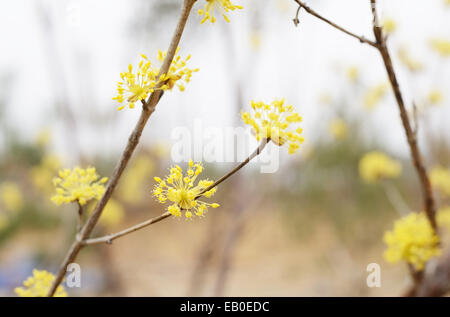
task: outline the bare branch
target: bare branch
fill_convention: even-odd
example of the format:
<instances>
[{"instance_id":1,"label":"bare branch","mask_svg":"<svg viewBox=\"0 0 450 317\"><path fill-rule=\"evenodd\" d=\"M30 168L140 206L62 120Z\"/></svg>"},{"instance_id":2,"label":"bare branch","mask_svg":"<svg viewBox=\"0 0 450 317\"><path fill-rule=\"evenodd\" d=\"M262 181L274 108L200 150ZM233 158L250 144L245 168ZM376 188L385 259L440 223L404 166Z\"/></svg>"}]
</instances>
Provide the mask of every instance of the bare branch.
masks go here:
<instances>
[{"instance_id":1,"label":"bare branch","mask_svg":"<svg viewBox=\"0 0 450 317\"><path fill-rule=\"evenodd\" d=\"M319 14L306 5L305 3L299 0L294 0L299 6L295 17L294 20L295 25L297 26L299 22L298 15L301 8L303 8L306 12L328 24L342 32L354 38L358 39L361 43L365 43L374 47L377 48L377 43L373 42L374 41L369 40L362 36L359 36L355 34L340 26Z\"/></svg>"},{"instance_id":2,"label":"bare branch","mask_svg":"<svg viewBox=\"0 0 450 317\"><path fill-rule=\"evenodd\" d=\"M160 90L156 90L150 96L148 100L143 107L140 117L129 139L125 149L107 185L105 192L97 204L92 214L72 245L65 258L61 266L49 291L48 296L52 296L63 279L68 265L73 262L84 245L82 241L88 238L92 232L113 192L139 141L144 128L149 118L154 111L156 106L160 99L161 94ZM160 70L161 75L167 73L173 59L184 29L191 10L196 0L184 0L180 16L167 53Z\"/></svg>"},{"instance_id":3,"label":"bare branch","mask_svg":"<svg viewBox=\"0 0 450 317\"><path fill-rule=\"evenodd\" d=\"M116 239L121 237L139 230L153 224L165 219L171 216L171 212L165 212L163 214L143 222L121 231L114 234L110 234L102 237L89 239L82 241L83 245L88 245L99 244L103 243L112 244L112 241Z\"/></svg>"},{"instance_id":4,"label":"bare branch","mask_svg":"<svg viewBox=\"0 0 450 317\"><path fill-rule=\"evenodd\" d=\"M377 47L381 55L400 111L401 120L405 131L411 154L413 163L419 177L419 178L424 199L424 208L428 219L432 227L437 235L436 210L435 202L431 185L420 151L415 133L412 128L405 105L404 100L395 71L383 31L378 22L378 16L376 6L376 0L370 0L372 9L373 19L373 31L376 39Z\"/></svg>"},{"instance_id":5,"label":"bare branch","mask_svg":"<svg viewBox=\"0 0 450 317\"><path fill-rule=\"evenodd\" d=\"M102 237L82 240L81 243L83 246L88 245L105 243L110 244L116 239L139 230L165 219L171 216L170 212L166 212L161 215L150 219L114 234L110 234ZM237 166L231 171L216 181L210 186L201 192L195 199L200 198L204 193L213 188L217 186L224 181L230 177L247 164L254 158L261 153L265 146L269 141L269 139L264 139L254 152L249 155L244 161Z\"/></svg>"}]
</instances>

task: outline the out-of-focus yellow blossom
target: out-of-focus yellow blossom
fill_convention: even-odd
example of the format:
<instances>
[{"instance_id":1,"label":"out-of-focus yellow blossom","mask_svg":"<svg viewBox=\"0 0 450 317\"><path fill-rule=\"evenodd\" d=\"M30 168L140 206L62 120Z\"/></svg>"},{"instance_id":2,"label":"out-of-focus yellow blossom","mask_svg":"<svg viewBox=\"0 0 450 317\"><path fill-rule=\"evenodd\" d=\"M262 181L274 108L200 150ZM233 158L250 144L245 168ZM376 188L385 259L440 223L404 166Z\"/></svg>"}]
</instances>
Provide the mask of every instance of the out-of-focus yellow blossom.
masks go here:
<instances>
[{"instance_id":1,"label":"out-of-focus yellow blossom","mask_svg":"<svg viewBox=\"0 0 450 317\"><path fill-rule=\"evenodd\" d=\"M3 182L0 186L0 196L3 207L7 210L11 212L16 212L23 208L24 204L24 199L19 187L15 183L11 182Z\"/></svg>"},{"instance_id":2,"label":"out-of-focus yellow blossom","mask_svg":"<svg viewBox=\"0 0 450 317\"><path fill-rule=\"evenodd\" d=\"M170 174L163 180L158 177L154 178L157 183L153 190L153 195L157 198L160 203L172 202L173 204L169 206L167 210L173 215L177 217L183 216L182 215L183 210L185 218L191 218L194 214L200 217L204 215L208 207L216 208L220 205L216 203L211 204L195 199L199 196L210 198L216 191L215 187L203 193L203 191L213 184L215 182L208 180L199 180L196 186L194 184L198 175L203 171L202 165L198 163L194 164L192 160L191 160L185 176L183 176L181 167L177 165L170 168Z\"/></svg>"},{"instance_id":3,"label":"out-of-focus yellow blossom","mask_svg":"<svg viewBox=\"0 0 450 317\"><path fill-rule=\"evenodd\" d=\"M51 139L51 132L49 129L45 128L38 132L35 139L35 143L40 147L45 147L50 143Z\"/></svg>"},{"instance_id":4,"label":"out-of-focus yellow blossom","mask_svg":"<svg viewBox=\"0 0 450 317\"><path fill-rule=\"evenodd\" d=\"M100 225L104 226L106 228L112 228L116 226L121 223L125 216L125 212L123 207L120 203L113 199L110 199L104 209L99 220Z\"/></svg>"},{"instance_id":5,"label":"out-of-focus yellow blossom","mask_svg":"<svg viewBox=\"0 0 450 317\"><path fill-rule=\"evenodd\" d=\"M395 20L391 18L387 18L383 20L382 25L384 31L389 34L395 32L397 28L397 24Z\"/></svg>"},{"instance_id":6,"label":"out-of-focus yellow blossom","mask_svg":"<svg viewBox=\"0 0 450 317\"><path fill-rule=\"evenodd\" d=\"M367 109L373 109L381 100L386 94L389 86L385 83L381 84L379 84L369 89L364 96L364 104Z\"/></svg>"},{"instance_id":7,"label":"out-of-focus yellow blossom","mask_svg":"<svg viewBox=\"0 0 450 317\"><path fill-rule=\"evenodd\" d=\"M53 281L55 278L53 274L45 270L41 270L33 269L33 276L27 278L23 283L24 287L19 287L15 288L15 292L18 296L23 297L46 297L49 291ZM68 296L63 286L59 285L57 288L54 297L66 297Z\"/></svg>"},{"instance_id":8,"label":"out-of-focus yellow blossom","mask_svg":"<svg viewBox=\"0 0 450 317\"><path fill-rule=\"evenodd\" d=\"M145 181L149 178L154 169L154 163L149 157L145 156L139 156L126 172L124 176L118 192L121 200L129 204L139 204L143 199L145 194L144 185Z\"/></svg>"},{"instance_id":9,"label":"out-of-focus yellow blossom","mask_svg":"<svg viewBox=\"0 0 450 317\"><path fill-rule=\"evenodd\" d=\"M330 132L336 139L340 140L346 137L348 132L348 128L347 125L344 120L343 120L339 118L336 118L332 120L329 127Z\"/></svg>"},{"instance_id":10,"label":"out-of-focus yellow blossom","mask_svg":"<svg viewBox=\"0 0 450 317\"><path fill-rule=\"evenodd\" d=\"M383 179L392 178L398 177L401 173L402 168L401 164L397 161L389 157L385 154L381 152L376 151L372 151L365 154L362 158L359 163L359 172L360 176L365 182L370 183L375 183Z\"/></svg>"},{"instance_id":11,"label":"out-of-focus yellow blossom","mask_svg":"<svg viewBox=\"0 0 450 317\"><path fill-rule=\"evenodd\" d=\"M439 239L435 234L425 214L423 213L412 213L398 220L394 224L394 230L385 232L384 241L388 247L384 254L385 259L392 264L403 260L413 265L415 269L421 271L424 267L427 261L432 257L441 255L441 251L438 245Z\"/></svg>"},{"instance_id":12,"label":"out-of-focus yellow blossom","mask_svg":"<svg viewBox=\"0 0 450 317\"><path fill-rule=\"evenodd\" d=\"M32 167L30 172L32 181L35 186L40 189L46 193L50 193L53 189L52 184L52 180L55 174L61 166L60 159L55 155L47 155L43 157L40 165Z\"/></svg>"},{"instance_id":13,"label":"out-of-focus yellow blossom","mask_svg":"<svg viewBox=\"0 0 450 317\"><path fill-rule=\"evenodd\" d=\"M286 144L289 144L288 149L290 154L296 153L296 151L304 141L304 139L301 135L303 130L299 127L299 123L302 121L302 117L295 111L292 105L284 105L285 101L284 99L274 101L270 104L266 104L262 101L256 102L251 100L251 106L254 112L253 116L248 112L242 112L241 116L244 123L252 127L252 131L258 141L265 139L269 139L279 146Z\"/></svg>"},{"instance_id":14,"label":"out-of-focus yellow blossom","mask_svg":"<svg viewBox=\"0 0 450 317\"><path fill-rule=\"evenodd\" d=\"M436 217L437 222L439 227L443 227L447 229L448 230L450 230L450 208L448 205L447 207L443 207L438 210Z\"/></svg>"},{"instance_id":15,"label":"out-of-focus yellow blossom","mask_svg":"<svg viewBox=\"0 0 450 317\"><path fill-rule=\"evenodd\" d=\"M160 66L155 68L146 55L141 54L142 59L139 64L137 72L133 74L133 68L131 64L128 67L128 71L120 74L122 81L118 82L117 88L118 94L112 98L122 104L127 103L130 108L134 108L136 102L146 99L155 89L166 90L171 90L178 81L178 87L180 91L184 91L185 87L182 82L189 83L193 72L196 72L200 69L191 69L185 66L192 55L188 55L184 60L178 55L179 47L167 73L159 76ZM160 49L157 58L161 65L168 51L162 52ZM117 109L122 110L125 106L124 104Z\"/></svg>"},{"instance_id":16,"label":"out-of-focus yellow blossom","mask_svg":"<svg viewBox=\"0 0 450 317\"><path fill-rule=\"evenodd\" d=\"M437 105L441 103L442 103L443 99L444 99L442 94L441 91L437 90L431 90L428 95L428 99L429 103L433 105Z\"/></svg>"},{"instance_id":17,"label":"out-of-focus yellow blossom","mask_svg":"<svg viewBox=\"0 0 450 317\"><path fill-rule=\"evenodd\" d=\"M417 72L422 70L423 68L423 63L411 57L407 49L403 47L398 50L398 55L399 59L403 65L407 67L411 72Z\"/></svg>"},{"instance_id":18,"label":"out-of-focus yellow blossom","mask_svg":"<svg viewBox=\"0 0 450 317\"><path fill-rule=\"evenodd\" d=\"M100 179L94 167L88 167L86 170L79 167L75 167L74 169L64 169L59 171L59 177L55 177L52 182L56 188L56 194L51 199L55 204L60 205L64 203L71 203L77 201L80 205L84 205L92 199L99 199L103 194L105 190L105 184L109 178L105 177Z\"/></svg>"},{"instance_id":19,"label":"out-of-focus yellow blossom","mask_svg":"<svg viewBox=\"0 0 450 317\"><path fill-rule=\"evenodd\" d=\"M450 0L443 0L445 1L445 5L450 6Z\"/></svg>"},{"instance_id":20,"label":"out-of-focus yellow blossom","mask_svg":"<svg viewBox=\"0 0 450 317\"><path fill-rule=\"evenodd\" d=\"M5 214L1 213L0 214L0 231L1 231L8 226L9 223L8 218Z\"/></svg>"},{"instance_id":21,"label":"out-of-focus yellow blossom","mask_svg":"<svg viewBox=\"0 0 450 317\"><path fill-rule=\"evenodd\" d=\"M234 5L230 0L206 0L206 2L203 9L198 10L198 14L202 16L201 24L209 20L211 23L215 23L216 19L214 15L216 8L224 18L228 22L230 22L229 18L226 14L230 11L234 11L236 9L243 9L243 6L238 5Z\"/></svg>"},{"instance_id":22,"label":"out-of-focus yellow blossom","mask_svg":"<svg viewBox=\"0 0 450 317\"><path fill-rule=\"evenodd\" d=\"M443 57L449 57L450 55L450 41L445 39L436 39L438 38L430 40L430 44L431 48Z\"/></svg>"},{"instance_id":23,"label":"out-of-focus yellow blossom","mask_svg":"<svg viewBox=\"0 0 450 317\"><path fill-rule=\"evenodd\" d=\"M430 180L433 187L439 191L445 196L450 196L450 169L445 168L441 166L436 166L431 169L430 174Z\"/></svg>"},{"instance_id":24,"label":"out-of-focus yellow blossom","mask_svg":"<svg viewBox=\"0 0 450 317\"><path fill-rule=\"evenodd\" d=\"M352 83L356 83L358 81L359 77L359 70L356 66L352 66L348 68L347 69L346 74L348 78Z\"/></svg>"}]
</instances>

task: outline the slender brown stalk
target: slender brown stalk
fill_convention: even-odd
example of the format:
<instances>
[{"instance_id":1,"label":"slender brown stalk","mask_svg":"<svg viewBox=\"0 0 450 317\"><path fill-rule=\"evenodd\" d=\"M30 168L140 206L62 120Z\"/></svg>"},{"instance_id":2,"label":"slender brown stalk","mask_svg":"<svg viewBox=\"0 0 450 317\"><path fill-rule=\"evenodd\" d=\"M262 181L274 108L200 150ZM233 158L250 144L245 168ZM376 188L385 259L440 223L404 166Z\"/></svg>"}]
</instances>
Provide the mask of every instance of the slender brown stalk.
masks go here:
<instances>
[{"instance_id":1,"label":"slender brown stalk","mask_svg":"<svg viewBox=\"0 0 450 317\"><path fill-rule=\"evenodd\" d=\"M302 8L308 13L323 21L328 24L346 34L357 39L362 43L365 43L374 47L378 47L376 43L363 37L364 36L359 36L338 25L326 18L316 12L309 7L303 2L299 0L294 0L299 6L298 10L297 11L295 19L294 17L294 22L297 26L299 22L298 16L301 8Z\"/></svg>"},{"instance_id":2,"label":"slender brown stalk","mask_svg":"<svg viewBox=\"0 0 450 317\"><path fill-rule=\"evenodd\" d=\"M87 239L86 238L80 241L81 246L96 244L104 243L111 244L113 240L134 232L165 219L171 216L170 212L166 212L161 215L150 219L140 223L116 233L97 238ZM265 146L269 141L268 139L265 139L245 160L233 169L233 170L226 174L206 189L201 192L195 199L200 198L202 194L211 189L217 186L224 181L234 174L243 167L254 158L261 153Z\"/></svg>"},{"instance_id":3,"label":"slender brown stalk","mask_svg":"<svg viewBox=\"0 0 450 317\"><path fill-rule=\"evenodd\" d=\"M149 118L154 111L156 106L160 99L161 95L161 90L156 90L150 96L148 100L143 105L140 117L133 131L130 136L125 149L107 185L105 192L97 204L92 214L70 248L61 266L49 291L48 296L52 296L63 279L68 265L73 262L84 245L82 241L89 237L98 221L119 180L135 149L138 144L144 128ZM161 75L167 73L171 64L178 46L184 29L191 10L196 0L184 0L180 16L174 33L171 40L167 53L160 70Z\"/></svg>"},{"instance_id":4,"label":"slender brown stalk","mask_svg":"<svg viewBox=\"0 0 450 317\"><path fill-rule=\"evenodd\" d=\"M348 31L320 15L311 9L299 0L293 0L308 13L323 21L337 29L377 49L382 57L384 64L386 70L400 111L400 116L406 135L413 163L420 180L421 188L424 199L424 208L428 219L433 229L437 232L436 211L435 201L431 185L417 141L416 133L413 129L405 107L403 96L397 78L386 42L386 38L379 24L376 8L376 0L370 0L372 8L373 20L373 31L376 39L375 43Z\"/></svg>"},{"instance_id":5,"label":"slender brown stalk","mask_svg":"<svg viewBox=\"0 0 450 317\"><path fill-rule=\"evenodd\" d=\"M165 219L171 216L170 212L163 213L163 214L143 222L121 231L114 234L110 234L102 237L89 239L83 241L83 245L88 245L99 244L103 243L112 244L113 240L117 239L121 237L139 230L153 224Z\"/></svg>"},{"instance_id":6,"label":"slender brown stalk","mask_svg":"<svg viewBox=\"0 0 450 317\"><path fill-rule=\"evenodd\" d=\"M419 148L415 131L413 130L405 105L404 100L395 71L383 31L379 24L376 6L376 0L370 0L371 2L373 18L373 31L376 39L377 47L381 55L400 111L401 120L405 131L411 154L413 163L420 180L422 192L424 199L424 206L425 212L430 223L435 232L437 233L436 212L435 202L431 185Z\"/></svg>"}]
</instances>

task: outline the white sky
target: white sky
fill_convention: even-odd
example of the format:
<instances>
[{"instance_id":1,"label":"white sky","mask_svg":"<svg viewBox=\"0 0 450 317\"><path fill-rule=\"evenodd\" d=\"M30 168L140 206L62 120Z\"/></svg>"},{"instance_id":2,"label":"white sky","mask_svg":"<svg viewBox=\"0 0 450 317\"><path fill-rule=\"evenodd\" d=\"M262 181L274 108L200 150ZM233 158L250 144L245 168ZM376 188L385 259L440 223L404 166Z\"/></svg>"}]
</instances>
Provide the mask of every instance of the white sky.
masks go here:
<instances>
[{"instance_id":1,"label":"white sky","mask_svg":"<svg viewBox=\"0 0 450 317\"><path fill-rule=\"evenodd\" d=\"M233 78L238 78L242 88L244 101L247 106L252 98L268 101L283 96L304 116L305 137L310 141L327 129L327 123L335 111L318 103L318 96L324 92L336 96L351 93L344 74L347 67L354 65L359 67L365 85L374 85L387 80L380 58L375 50L341 33L303 12L300 26L295 28L292 21L297 8L293 0L234 0L246 9L230 13L231 23L227 24L220 17L215 25L206 24L199 26L200 18L196 12L204 4L199 0L189 20L180 45L182 55L192 54L190 65L201 68L183 93L175 91L165 94L144 133L143 141L149 143L160 140L170 140L171 129L178 126L191 127L195 119L203 120L205 126L219 127L232 125L238 114L233 103L235 99ZM68 100L79 126L79 139L84 151L88 153L99 151L114 154L123 148L139 114L139 109L116 112L117 105L112 99L120 72L126 70L128 63L137 64L141 52L153 57L159 48L166 49L176 21L165 16L148 21L147 35L133 31L130 25L136 18L136 11L145 1L115 0L51 0L45 1L23 0L0 1L0 24L2 47L0 54L0 77L9 72L14 75L14 82L0 91L8 94L7 117L10 125L20 126L23 137L32 138L42 127L51 126L55 135L54 147L71 155L61 118L53 114L54 99L60 92L53 82L56 68L57 80L68 87ZM450 60L444 61L429 49L428 42L430 37L450 38L450 8L443 7L444 0L380 0L381 17L393 17L398 23L398 31L389 39L395 56L395 49L403 45L410 49L411 54L426 64L426 72L412 76L396 62L396 66L408 105L413 100L420 101L433 88L442 89L446 98L446 107L433 108L430 114L433 127L450 136L449 114L450 96ZM393 97L388 97L373 113L364 112L361 99L347 106L364 115L363 119L374 139L383 141L392 152L398 155L407 154L406 143ZM328 18L356 33L372 39L369 0L309 0L310 6ZM49 59L47 37L37 12L43 8L48 11L54 27L54 38L57 43ZM259 12L261 47L256 51L250 44L255 12ZM98 114L113 118L102 125L91 125ZM158 26L157 31L151 30L153 23ZM227 38L227 31L231 38L231 43Z\"/></svg>"}]
</instances>

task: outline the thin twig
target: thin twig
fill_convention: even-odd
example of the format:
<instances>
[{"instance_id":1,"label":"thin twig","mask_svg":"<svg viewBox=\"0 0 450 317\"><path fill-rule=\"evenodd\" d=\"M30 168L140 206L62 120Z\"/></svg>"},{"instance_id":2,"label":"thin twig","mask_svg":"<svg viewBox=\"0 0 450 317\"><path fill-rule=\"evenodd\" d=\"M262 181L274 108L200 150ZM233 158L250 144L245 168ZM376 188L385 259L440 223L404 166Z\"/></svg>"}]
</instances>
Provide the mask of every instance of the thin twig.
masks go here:
<instances>
[{"instance_id":1,"label":"thin twig","mask_svg":"<svg viewBox=\"0 0 450 317\"><path fill-rule=\"evenodd\" d=\"M413 130L406 110L404 101L393 65L392 60L386 42L386 38L379 23L376 7L376 0L370 0L372 9L373 19L373 31L377 42L370 41L354 34L341 27L320 15L311 9L299 0L294 0L297 4L305 9L305 11L328 24L352 37L359 39L361 42L366 43L377 49L381 55L400 111L400 115L409 146L414 166L418 174L424 199L424 208L427 216L433 229L437 234L437 225L435 217L436 211L435 202L431 185L418 145L416 136Z\"/></svg>"},{"instance_id":2,"label":"thin twig","mask_svg":"<svg viewBox=\"0 0 450 317\"><path fill-rule=\"evenodd\" d=\"M424 200L424 208L428 219L433 229L437 234L436 211L435 202L431 185L419 148L416 135L412 128L404 102L403 96L397 78L386 42L386 38L383 34L383 30L379 25L376 7L376 0L370 0L371 2L373 18L373 31L377 42L377 47L381 55L400 111L400 115L409 146L413 162L419 177Z\"/></svg>"},{"instance_id":3,"label":"thin twig","mask_svg":"<svg viewBox=\"0 0 450 317\"><path fill-rule=\"evenodd\" d=\"M158 222L171 216L171 212L165 212L163 214L143 222L121 231L114 234L110 234L102 237L89 239L83 241L83 245L89 245L105 243L108 244L112 244L112 241L116 239L121 237L139 230L153 224Z\"/></svg>"},{"instance_id":4,"label":"thin twig","mask_svg":"<svg viewBox=\"0 0 450 317\"><path fill-rule=\"evenodd\" d=\"M150 219L140 223L116 233L97 238L87 239L82 240L81 243L84 247L86 245L99 244L104 243L111 244L113 240L134 232L165 219L171 216L171 212L166 212L161 215ZM195 199L200 198L202 194L211 189L217 186L221 183L227 179L243 167L250 161L254 158L261 153L268 141L266 138L257 148L254 152L250 154L245 161L236 166L233 170L226 174L206 189L201 192Z\"/></svg>"},{"instance_id":5,"label":"thin twig","mask_svg":"<svg viewBox=\"0 0 450 317\"><path fill-rule=\"evenodd\" d=\"M365 43L377 48L377 43L367 39L363 36L359 36L349 31L333 22L319 14L306 5L305 3L299 0L293 0L299 5L299 9L297 11L295 19L294 17L294 22L297 26L299 22L298 16L300 9L301 8L302 8L308 13L325 22L335 28L341 31L354 38L358 39L361 43Z\"/></svg>"},{"instance_id":6,"label":"thin twig","mask_svg":"<svg viewBox=\"0 0 450 317\"><path fill-rule=\"evenodd\" d=\"M160 90L156 90L150 96L147 102L143 105L140 117L129 139L125 149L107 185L105 192L97 204L95 209L69 250L61 266L49 291L48 296L52 296L63 279L68 265L73 262L84 245L82 241L89 237L98 221L101 215L103 210L111 196L140 139L140 137L149 118L154 111L157 104L160 99L161 94ZM191 10L196 0L184 0L180 16L167 53L160 70L160 75L167 73L174 56Z\"/></svg>"},{"instance_id":7,"label":"thin twig","mask_svg":"<svg viewBox=\"0 0 450 317\"><path fill-rule=\"evenodd\" d=\"M220 178L220 179L216 181L211 185L201 191L195 199L198 199L201 195L215 187L227 179L247 164L254 158L260 154L270 140L270 138L268 139L263 139L259 146L255 149L255 151L241 163L228 173Z\"/></svg>"}]
</instances>

